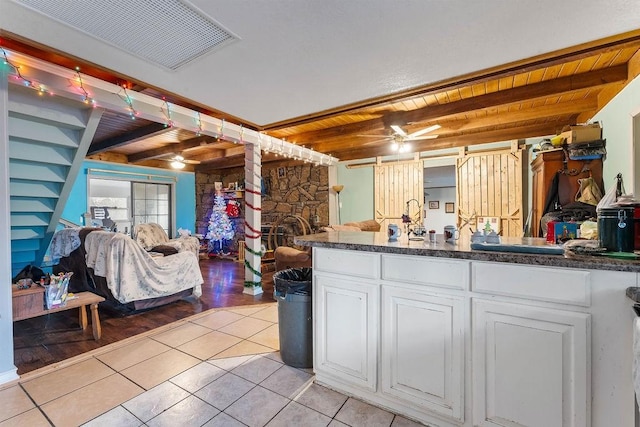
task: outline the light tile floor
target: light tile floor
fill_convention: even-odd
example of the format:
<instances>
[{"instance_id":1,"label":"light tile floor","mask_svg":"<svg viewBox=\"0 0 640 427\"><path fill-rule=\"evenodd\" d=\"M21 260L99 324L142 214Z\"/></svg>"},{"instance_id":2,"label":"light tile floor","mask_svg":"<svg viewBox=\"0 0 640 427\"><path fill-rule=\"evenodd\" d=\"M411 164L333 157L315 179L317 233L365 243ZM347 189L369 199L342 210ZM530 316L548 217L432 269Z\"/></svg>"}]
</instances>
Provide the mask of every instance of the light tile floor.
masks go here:
<instances>
[{"instance_id":1,"label":"light tile floor","mask_svg":"<svg viewBox=\"0 0 640 427\"><path fill-rule=\"evenodd\" d=\"M313 372L309 369L296 369L282 363L279 352L277 304L212 310L121 342L110 345L64 363L27 374L18 384L0 389L0 427L77 426L195 426L215 427L222 426L382 426L407 427L419 425L407 419L313 383Z\"/></svg>"}]
</instances>

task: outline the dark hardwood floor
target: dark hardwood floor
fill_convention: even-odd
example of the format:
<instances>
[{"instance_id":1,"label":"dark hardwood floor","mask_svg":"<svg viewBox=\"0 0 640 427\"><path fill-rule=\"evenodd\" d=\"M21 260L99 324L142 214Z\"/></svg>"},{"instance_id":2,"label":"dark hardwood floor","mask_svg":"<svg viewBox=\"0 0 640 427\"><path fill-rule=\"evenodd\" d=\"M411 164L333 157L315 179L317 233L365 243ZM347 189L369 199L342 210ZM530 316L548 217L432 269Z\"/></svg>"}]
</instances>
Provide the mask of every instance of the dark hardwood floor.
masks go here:
<instances>
[{"instance_id":1,"label":"dark hardwood floor","mask_svg":"<svg viewBox=\"0 0 640 427\"><path fill-rule=\"evenodd\" d=\"M84 334L79 328L78 310L74 309L20 321L14 323L14 359L19 375L150 330L213 308L257 304L274 302L273 291L272 273L263 273L263 294L255 296L243 294L244 272L244 264L229 260L208 259L199 261L204 281L201 298L197 300L192 297L144 312L124 316L120 313L101 305L99 309L102 331L102 338L95 342L90 326Z\"/></svg>"}]
</instances>

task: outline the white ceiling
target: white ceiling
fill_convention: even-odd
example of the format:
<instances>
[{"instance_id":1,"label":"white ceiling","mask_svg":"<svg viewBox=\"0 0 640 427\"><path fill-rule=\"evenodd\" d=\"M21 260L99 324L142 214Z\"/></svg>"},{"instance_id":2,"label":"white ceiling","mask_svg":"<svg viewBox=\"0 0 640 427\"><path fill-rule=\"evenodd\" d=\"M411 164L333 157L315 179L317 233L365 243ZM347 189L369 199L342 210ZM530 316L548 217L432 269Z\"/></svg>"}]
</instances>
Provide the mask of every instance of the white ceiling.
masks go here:
<instances>
[{"instance_id":1,"label":"white ceiling","mask_svg":"<svg viewBox=\"0 0 640 427\"><path fill-rule=\"evenodd\" d=\"M0 0L0 28L110 69L258 125L265 125L434 82L444 79L640 28L640 2L634 0L452 0L184 0L237 36L240 40L213 51L174 71L152 64L8 0Z\"/></svg>"}]
</instances>

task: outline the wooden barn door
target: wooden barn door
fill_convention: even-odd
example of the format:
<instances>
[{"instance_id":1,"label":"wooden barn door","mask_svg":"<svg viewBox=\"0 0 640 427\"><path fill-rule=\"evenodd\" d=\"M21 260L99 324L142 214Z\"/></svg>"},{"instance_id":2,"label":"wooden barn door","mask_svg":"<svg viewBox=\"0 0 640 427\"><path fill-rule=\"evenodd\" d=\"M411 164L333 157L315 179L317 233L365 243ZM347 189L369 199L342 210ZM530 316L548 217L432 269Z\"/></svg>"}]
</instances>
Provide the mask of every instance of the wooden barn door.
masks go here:
<instances>
[{"instance_id":1,"label":"wooden barn door","mask_svg":"<svg viewBox=\"0 0 640 427\"><path fill-rule=\"evenodd\" d=\"M469 234L469 226L475 230L477 217L497 217L501 235L519 237L523 236L523 213L525 206L523 197L526 178L527 153L525 149L521 148L514 142L509 150L504 150L472 154L461 152L461 156L456 160L457 214L457 221L462 233Z\"/></svg>"},{"instance_id":2,"label":"wooden barn door","mask_svg":"<svg viewBox=\"0 0 640 427\"><path fill-rule=\"evenodd\" d=\"M386 231L388 224L395 223L402 227L401 215L405 212L407 200L416 199L419 203L411 202L410 207L410 213L412 217L419 213L417 205L423 206L424 202L423 167L423 163L416 154L413 161L406 161L382 164L379 158L377 164L374 168L374 204L375 218L381 225L381 230Z\"/></svg>"}]
</instances>

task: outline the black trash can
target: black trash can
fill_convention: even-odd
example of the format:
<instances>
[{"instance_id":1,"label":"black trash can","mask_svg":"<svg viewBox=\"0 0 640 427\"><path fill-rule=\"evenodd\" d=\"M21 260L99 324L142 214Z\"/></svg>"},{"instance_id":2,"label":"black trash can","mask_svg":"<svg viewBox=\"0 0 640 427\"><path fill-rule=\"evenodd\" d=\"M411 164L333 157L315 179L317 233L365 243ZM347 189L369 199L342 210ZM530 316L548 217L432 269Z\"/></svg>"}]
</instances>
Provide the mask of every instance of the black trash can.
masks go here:
<instances>
[{"instance_id":1,"label":"black trash can","mask_svg":"<svg viewBox=\"0 0 640 427\"><path fill-rule=\"evenodd\" d=\"M313 364L312 319L312 269L308 267L293 268L280 271L274 274L273 278L274 284L274 299L278 301L279 336L280 343L280 351L283 362L290 366L298 368L311 368Z\"/></svg>"}]
</instances>

